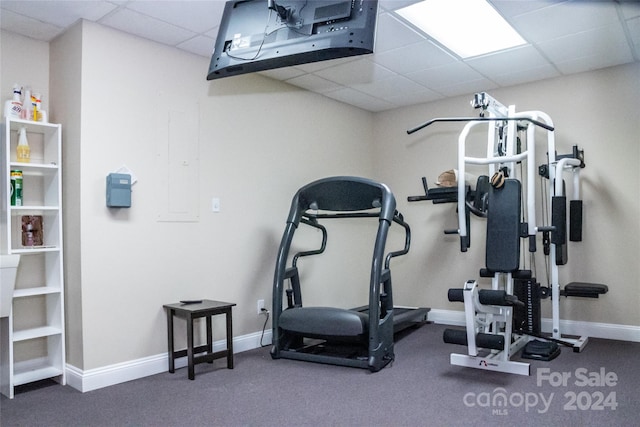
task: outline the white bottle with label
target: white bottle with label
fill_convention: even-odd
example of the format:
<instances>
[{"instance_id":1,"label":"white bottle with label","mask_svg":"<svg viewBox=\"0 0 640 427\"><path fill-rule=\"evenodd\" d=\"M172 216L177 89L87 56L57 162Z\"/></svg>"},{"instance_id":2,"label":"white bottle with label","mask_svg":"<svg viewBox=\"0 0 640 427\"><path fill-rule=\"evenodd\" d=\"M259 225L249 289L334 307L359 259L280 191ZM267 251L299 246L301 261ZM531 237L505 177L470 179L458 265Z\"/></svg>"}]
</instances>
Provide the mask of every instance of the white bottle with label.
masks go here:
<instances>
[{"instance_id":1,"label":"white bottle with label","mask_svg":"<svg viewBox=\"0 0 640 427\"><path fill-rule=\"evenodd\" d=\"M4 108L4 117L21 118L22 114L23 105L21 99L21 88L19 84L14 84L13 91L13 95L11 100L6 100Z\"/></svg>"}]
</instances>

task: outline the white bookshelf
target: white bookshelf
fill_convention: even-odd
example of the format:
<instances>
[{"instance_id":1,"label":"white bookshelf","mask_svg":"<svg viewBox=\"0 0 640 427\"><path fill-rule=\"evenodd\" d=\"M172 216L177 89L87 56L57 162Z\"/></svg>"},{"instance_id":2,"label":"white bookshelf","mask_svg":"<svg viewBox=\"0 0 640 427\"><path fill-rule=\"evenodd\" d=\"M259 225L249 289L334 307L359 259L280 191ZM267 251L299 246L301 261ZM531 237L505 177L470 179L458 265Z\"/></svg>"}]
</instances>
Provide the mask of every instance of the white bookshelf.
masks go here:
<instances>
[{"instance_id":1,"label":"white bookshelf","mask_svg":"<svg viewBox=\"0 0 640 427\"><path fill-rule=\"evenodd\" d=\"M0 247L3 254L21 254L13 300L13 307L11 316L0 318L0 393L13 399L15 386L50 378L66 385L65 368L64 294L62 238L61 133L61 125L5 118L2 131L1 174L2 188L1 196L2 204L0 223ZM43 245L31 246L22 246L22 216L37 215L42 217ZM12 170L21 170L23 175L23 206L11 206L10 175ZM29 163L16 162L16 149L19 131L23 126L26 130L32 157Z\"/></svg>"}]
</instances>

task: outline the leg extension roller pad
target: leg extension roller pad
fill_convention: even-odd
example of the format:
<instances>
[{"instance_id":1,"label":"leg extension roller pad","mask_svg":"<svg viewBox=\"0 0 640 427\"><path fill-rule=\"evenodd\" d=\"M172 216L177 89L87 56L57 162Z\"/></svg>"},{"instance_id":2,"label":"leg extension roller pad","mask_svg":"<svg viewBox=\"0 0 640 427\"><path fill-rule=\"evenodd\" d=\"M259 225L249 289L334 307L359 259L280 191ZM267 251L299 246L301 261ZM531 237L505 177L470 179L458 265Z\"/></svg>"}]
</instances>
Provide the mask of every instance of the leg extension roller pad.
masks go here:
<instances>
[{"instance_id":1,"label":"leg extension roller pad","mask_svg":"<svg viewBox=\"0 0 640 427\"><path fill-rule=\"evenodd\" d=\"M505 346L505 340L503 335L479 333L476 336L476 343L478 347L497 350L504 350ZM444 331L443 338L444 342L451 344L468 345L467 335L465 330L447 329Z\"/></svg>"}]
</instances>

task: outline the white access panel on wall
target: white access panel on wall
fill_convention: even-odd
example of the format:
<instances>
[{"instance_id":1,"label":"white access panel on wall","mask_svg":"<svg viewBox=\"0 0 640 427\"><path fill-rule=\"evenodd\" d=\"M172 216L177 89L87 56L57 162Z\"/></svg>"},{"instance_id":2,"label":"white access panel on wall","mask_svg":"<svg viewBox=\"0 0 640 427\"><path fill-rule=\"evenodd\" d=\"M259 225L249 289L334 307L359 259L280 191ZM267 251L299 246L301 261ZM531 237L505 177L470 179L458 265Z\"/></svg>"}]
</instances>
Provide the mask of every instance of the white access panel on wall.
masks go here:
<instances>
[{"instance_id":1,"label":"white access panel on wall","mask_svg":"<svg viewBox=\"0 0 640 427\"><path fill-rule=\"evenodd\" d=\"M191 111L169 110L167 115L166 134L157 141L158 193L158 221L177 222L199 222L199 205L198 201L199 187L199 152L197 108L193 107Z\"/></svg>"}]
</instances>

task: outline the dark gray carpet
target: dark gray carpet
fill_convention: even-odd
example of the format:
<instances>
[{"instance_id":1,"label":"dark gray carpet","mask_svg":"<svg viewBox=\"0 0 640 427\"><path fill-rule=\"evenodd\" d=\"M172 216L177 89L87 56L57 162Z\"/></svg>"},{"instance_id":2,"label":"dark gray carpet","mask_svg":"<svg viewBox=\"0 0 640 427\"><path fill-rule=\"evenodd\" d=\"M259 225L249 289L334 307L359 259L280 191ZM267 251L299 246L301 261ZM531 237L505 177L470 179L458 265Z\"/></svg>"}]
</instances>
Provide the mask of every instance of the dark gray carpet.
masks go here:
<instances>
[{"instance_id":1,"label":"dark gray carpet","mask_svg":"<svg viewBox=\"0 0 640 427\"><path fill-rule=\"evenodd\" d=\"M441 325L426 325L402 337L396 344L396 362L374 375L366 370L286 360L271 360L267 348L236 354L235 370L227 370L223 360L196 366L196 381L188 381L186 368L86 393L56 384L30 388L10 400L3 397L0 401L0 423L3 427L24 426L258 426L283 425L362 426L392 425L396 426L493 425L546 426L637 426L640 407L637 388L640 384L640 370L637 366L640 343L592 339L583 353L574 353L566 347L553 362L532 361L531 377L489 372L449 365L449 352L465 352L465 347L443 344ZM553 378L570 374L565 385L538 384L538 370L545 368ZM601 370L605 371L609 385L602 385ZM507 400L501 405L500 395Z\"/></svg>"}]
</instances>

